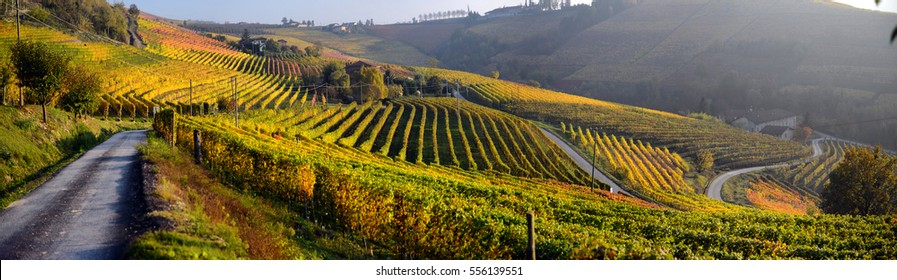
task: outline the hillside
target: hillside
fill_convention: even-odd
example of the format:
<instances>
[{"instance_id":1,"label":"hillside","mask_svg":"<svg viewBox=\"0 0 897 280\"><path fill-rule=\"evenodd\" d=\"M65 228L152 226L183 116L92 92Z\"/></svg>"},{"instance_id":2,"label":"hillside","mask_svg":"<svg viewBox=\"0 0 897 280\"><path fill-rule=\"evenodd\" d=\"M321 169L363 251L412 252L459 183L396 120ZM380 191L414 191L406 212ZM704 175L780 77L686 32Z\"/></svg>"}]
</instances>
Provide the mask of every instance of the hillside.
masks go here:
<instances>
[{"instance_id":1,"label":"hillside","mask_svg":"<svg viewBox=\"0 0 897 280\"><path fill-rule=\"evenodd\" d=\"M386 257L488 259L521 258L519 249L525 242L520 211L538 205L536 212L540 219L540 242L537 246L540 259L599 258L824 258L887 258L891 253L883 247L867 248L860 245L870 243L846 241L858 237L848 232L868 229L867 238L887 243L894 239L886 221L831 216L803 217L736 209L730 214L704 214L689 212L658 210L611 201L588 193L585 188L541 183L515 177L501 176L486 179L475 172L407 164L319 141L292 141L259 134L254 130L234 128L229 119L187 118L176 121L178 128L164 126L167 121L157 122L157 129L165 134L188 135L195 127L204 129L204 148L208 152L205 163L221 176L231 176L237 186L280 200L316 201L313 212L331 227L369 240L376 258ZM299 172L301 180L282 180L283 172ZM189 148L193 140L177 137L178 146ZM249 161L264 164L248 165Z\"/></svg>"},{"instance_id":2,"label":"hillside","mask_svg":"<svg viewBox=\"0 0 897 280\"><path fill-rule=\"evenodd\" d=\"M535 80L546 86L584 96L674 112L702 110L701 99L712 100L707 113L722 114L728 109L763 108L782 108L802 115L809 114L811 123L826 132L868 143L897 147L897 121L890 109L896 106L897 54L887 41L896 19L893 14L860 10L824 1L798 0L775 1L687 0L645 0L606 19L593 16L587 28L577 29L575 12L566 11L483 20L470 26L433 24L377 26L371 34L409 44L444 61L446 67L483 74L498 69L503 79L521 82ZM454 36L437 34L465 34L491 47L470 49L460 54L445 53L442 49L452 46ZM465 55L477 58L478 63L452 63Z\"/></svg>"},{"instance_id":3,"label":"hillside","mask_svg":"<svg viewBox=\"0 0 897 280\"><path fill-rule=\"evenodd\" d=\"M43 41L73 56L74 61L104 76L105 105L95 115L123 117L148 115L150 105L168 109L157 115L153 126L162 139L172 139L179 149L193 150L193 130L202 130L203 172L191 165L176 180L183 197L196 213L176 222L175 230L191 229L206 234L207 241L163 231L148 234L141 246L164 248L148 256L154 258L202 258L207 256L193 251L176 252L186 240L218 248L212 257L231 258L258 256L242 245L254 214L277 222L261 232L278 235L268 245L303 251L279 256L320 257L321 249L331 258L424 259L522 259L526 240L525 212L534 211L538 219L538 259L878 259L895 257L895 221L892 217L804 216L781 214L714 201L698 193L699 177L686 171L697 151L711 151L717 159L714 170L798 159L810 153L807 147L715 123L644 108L576 96L457 71L385 65L408 73L441 77L473 102L446 98L407 96L365 104L336 104L317 99L316 91L325 87L298 81L322 74L326 62L344 63L334 58L292 55L254 56L236 51L229 45L147 15L139 23L147 46L145 50L104 42L94 42L45 27L26 26L27 39ZM545 127L565 132L575 126L578 133L564 136L582 142L581 130L591 128L603 132L601 144L619 158L602 161L615 168L617 179L637 195L633 198L588 188L583 173L538 130ZM201 203L208 191L220 196L208 201L211 223ZM0 42L0 59L8 56L9 35ZM235 241L236 252L229 252L222 240ZM264 205L262 214L246 209L256 203ZM157 137L148 150L165 146ZM213 180L225 185L191 186ZM235 86L238 97L236 104L229 99ZM183 157L183 153L169 151L167 157ZM15 32L6 23L0 33ZM232 213L240 225L227 220ZM239 118L230 113L239 108ZM598 143L594 134L589 143Z\"/></svg>"}]
</instances>

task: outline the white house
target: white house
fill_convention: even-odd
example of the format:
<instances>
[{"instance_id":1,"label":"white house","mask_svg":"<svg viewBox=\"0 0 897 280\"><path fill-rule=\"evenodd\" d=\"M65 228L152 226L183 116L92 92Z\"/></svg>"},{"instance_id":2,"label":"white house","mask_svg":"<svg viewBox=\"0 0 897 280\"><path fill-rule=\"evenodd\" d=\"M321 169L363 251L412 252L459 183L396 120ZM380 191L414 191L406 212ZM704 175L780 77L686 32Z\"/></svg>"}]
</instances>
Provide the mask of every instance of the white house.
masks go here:
<instances>
[{"instance_id":1,"label":"white house","mask_svg":"<svg viewBox=\"0 0 897 280\"><path fill-rule=\"evenodd\" d=\"M728 124L753 132L761 132L766 126L777 126L795 129L800 123L800 116L791 112L780 109L764 110L751 110L728 110L723 118Z\"/></svg>"}]
</instances>

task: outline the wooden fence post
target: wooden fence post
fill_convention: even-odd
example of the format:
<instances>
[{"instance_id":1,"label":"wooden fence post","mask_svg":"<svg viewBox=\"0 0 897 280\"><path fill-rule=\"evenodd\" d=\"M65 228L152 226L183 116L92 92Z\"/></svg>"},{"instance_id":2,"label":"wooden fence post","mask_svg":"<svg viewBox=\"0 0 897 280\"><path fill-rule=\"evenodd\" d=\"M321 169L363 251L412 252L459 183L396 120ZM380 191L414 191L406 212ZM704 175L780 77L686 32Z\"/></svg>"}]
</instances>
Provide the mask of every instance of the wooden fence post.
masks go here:
<instances>
[{"instance_id":1,"label":"wooden fence post","mask_svg":"<svg viewBox=\"0 0 897 280\"><path fill-rule=\"evenodd\" d=\"M201 164L202 162L202 149L201 132L199 129L195 129L194 132L194 154L195 160L197 164Z\"/></svg>"},{"instance_id":2,"label":"wooden fence post","mask_svg":"<svg viewBox=\"0 0 897 280\"><path fill-rule=\"evenodd\" d=\"M528 259L536 260L535 240L534 213L533 211L529 211L526 215L527 220L528 234L528 242L527 249Z\"/></svg>"}]
</instances>

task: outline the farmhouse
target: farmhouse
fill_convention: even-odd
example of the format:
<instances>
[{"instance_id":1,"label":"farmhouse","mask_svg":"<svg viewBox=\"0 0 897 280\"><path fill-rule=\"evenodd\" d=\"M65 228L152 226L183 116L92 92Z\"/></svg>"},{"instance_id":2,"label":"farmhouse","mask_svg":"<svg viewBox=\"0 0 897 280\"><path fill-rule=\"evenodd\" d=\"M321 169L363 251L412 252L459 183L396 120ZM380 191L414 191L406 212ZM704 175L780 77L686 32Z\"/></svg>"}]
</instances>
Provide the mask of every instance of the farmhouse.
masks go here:
<instances>
[{"instance_id":1,"label":"farmhouse","mask_svg":"<svg viewBox=\"0 0 897 280\"><path fill-rule=\"evenodd\" d=\"M724 116L721 117L725 122L733 126L738 127L751 132L761 132L766 126L778 126L791 128L795 128L800 122L800 117L794 113L780 109L764 110L756 110L750 109L748 110L727 110Z\"/></svg>"},{"instance_id":2,"label":"farmhouse","mask_svg":"<svg viewBox=\"0 0 897 280\"><path fill-rule=\"evenodd\" d=\"M785 140L792 140L794 135L794 129L790 127L782 126L771 125L767 125L759 132L761 133L769 135Z\"/></svg>"}]
</instances>

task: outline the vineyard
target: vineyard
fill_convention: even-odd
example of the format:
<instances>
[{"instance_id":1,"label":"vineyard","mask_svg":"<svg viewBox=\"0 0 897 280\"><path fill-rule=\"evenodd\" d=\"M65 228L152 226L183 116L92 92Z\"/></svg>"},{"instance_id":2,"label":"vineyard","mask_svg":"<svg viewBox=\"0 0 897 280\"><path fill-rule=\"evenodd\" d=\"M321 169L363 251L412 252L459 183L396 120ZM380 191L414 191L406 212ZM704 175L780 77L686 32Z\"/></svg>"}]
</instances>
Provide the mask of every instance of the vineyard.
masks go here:
<instances>
[{"instance_id":1,"label":"vineyard","mask_svg":"<svg viewBox=\"0 0 897 280\"><path fill-rule=\"evenodd\" d=\"M796 191L784 186L772 178L763 178L750 181L750 187L745 190L747 200L754 206L760 209L773 211L790 214L807 214L811 209L815 208L816 202L812 199Z\"/></svg>"},{"instance_id":2,"label":"vineyard","mask_svg":"<svg viewBox=\"0 0 897 280\"><path fill-rule=\"evenodd\" d=\"M103 77L103 91L99 108L93 115L104 117L123 118L140 118L149 117L153 106L189 108L190 97L198 109L206 111L224 110L215 106L218 99L232 97L232 76L237 80L236 88L241 109L266 108L288 108L294 105L302 91L299 85L303 73L319 73L328 59L320 58L303 58L287 55L267 57L256 57L238 52L226 44L163 22L140 19L140 29L148 47L143 51L124 45L84 40L83 34L70 35L50 28L25 25L21 27L23 39L47 43L54 49L70 56L75 64L79 64ZM15 25L4 23L0 25L0 34L14 34L0 39L0 59L9 56L9 46L15 42Z\"/></svg>"},{"instance_id":3,"label":"vineyard","mask_svg":"<svg viewBox=\"0 0 897 280\"><path fill-rule=\"evenodd\" d=\"M430 70L451 81L457 81L468 87L469 91L465 97L469 100L525 118L538 120L554 124L564 123L596 129L607 134L612 134L649 142L655 145L667 147L683 156L690 157L695 155L697 151L709 151L713 153L717 168L734 168L763 165L794 160L810 155L810 149L794 142L780 140L771 136L746 132L733 127L718 123L688 118L669 113L608 102L541 89L493 79L473 74L444 70Z\"/></svg>"},{"instance_id":4,"label":"vineyard","mask_svg":"<svg viewBox=\"0 0 897 280\"><path fill-rule=\"evenodd\" d=\"M694 192L694 188L685 181L685 174L691 172L691 166L681 157L665 148L654 148L651 144L627 138L604 134L599 135L592 130L569 126L562 123L561 129L568 142L575 144L581 154L590 159L597 159L599 168L606 171L631 192L650 201L677 209L683 210L728 211L732 208L722 203L718 203Z\"/></svg>"},{"instance_id":5,"label":"vineyard","mask_svg":"<svg viewBox=\"0 0 897 280\"><path fill-rule=\"evenodd\" d=\"M827 140L819 143L823 150L823 155L801 164L764 171L759 174L746 174L742 183L732 187L745 188L744 196L742 201L746 200L749 204L761 209L793 214L798 213L802 214L807 213L807 209L814 208L819 201L819 195L823 187L829 182L828 176L838 165L843 157L845 150L856 146L840 141Z\"/></svg>"},{"instance_id":6,"label":"vineyard","mask_svg":"<svg viewBox=\"0 0 897 280\"><path fill-rule=\"evenodd\" d=\"M325 231L346 233L358 238L338 241L382 259L522 259L527 241L525 213L533 210L538 220L536 252L541 259L897 259L897 221L893 217L811 216L786 215L720 203L692 193L686 175L691 169L686 158L701 150L713 151L720 169L795 159L809 153L800 145L672 114L583 98L458 72L435 70L427 71L468 86L467 98L475 103L447 98L403 98L363 104L330 104L318 99L314 89L301 87L299 81L304 73L320 71L326 59L309 60L288 56L257 57L239 53L227 45L163 22L142 19L139 26L148 46L145 51L117 44L85 42L79 37L41 27L23 26L23 38L45 42L73 57L73 61L103 76L104 95L97 116L125 118L149 117L153 106L168 107L154 118L154 131L180 148L193 149L193 131L202 131L202 165L226 184L242 192L276 201ZM565 136L585 153L597 145L600 164L646 200L631 198L585 187L589 175L580 169L532 123L524 118L562 125ZM216 102L228 99L236 86L241 112L238 127ZM0 37L0 58L6 58L14 36ZM10 24L0 22L0 34L14 34ZM814 183L816 170L796 173ZM303 233L292 241L303 244ZM191 107L200 115L189 118ZM758 185L758 194L768 193Z\"/></svg>"},{"instance_id":7,"label":"vineyard","mask_svg":"<svg viewBox=\"0 0 897 280\"><path fill-rule=\"evenodd\" d=\"M785 168L781 168L766 172L787 185L797 188L803 193L807 193L814 196L818 195L824 185L828 183L828 174L836 167L843 157L845 149L851 146L851 145L838 141L824 141L820 144L823 149L823 154L819 157L811 161L801 164Z\"/></svg>"},{"instance_id":8,"label":"vineyard","mask_svg":"<svg viewBox=\"0 0 897 280\"><path fill-rule=\"evenodd\" d=\"M452 167L418 165L379 156L353 148L317 140L301 139L297 141L260 133L258 128L243 126L236 129L229 120L212 117L181 118L175 114L162 114L155 127L167 138L174 136L179 147L192 149L192 129L203 131L204 165L239 188L298 205L294 208L337 229L366 238L376 256L421 259L503 259L522 258L526 237L523 213L531 208L539 218L537 252L540 259L616 258L739 259L767 258L840 259L865 258L892 258L897 254L894 234L895 220L887 217L796 216L734 208L732 213L706 213L662 210L601 191L590 193L587 188L538 179L534 180L494 173L486 177L479 171L460 170Z\"/></svg>"},{"instance_id":9,"label":"vineyard","mask_svg":"<svg viewBox=\"0 0 897 280\"><path fill-rule=\"evenodd\" d=\"M249 125L267 133L280 133L287 139L314 139L413 163L458 167L467 170L489 170L526 177L555 179L570 183L581 184L587 176L532 124L502 112L450 98L406 98L393 101L323 107L302 107L300 111L265 111L251 112L244 118Z\"/></svg>"}]
</instances>

